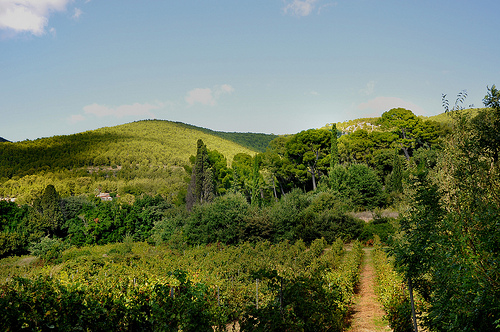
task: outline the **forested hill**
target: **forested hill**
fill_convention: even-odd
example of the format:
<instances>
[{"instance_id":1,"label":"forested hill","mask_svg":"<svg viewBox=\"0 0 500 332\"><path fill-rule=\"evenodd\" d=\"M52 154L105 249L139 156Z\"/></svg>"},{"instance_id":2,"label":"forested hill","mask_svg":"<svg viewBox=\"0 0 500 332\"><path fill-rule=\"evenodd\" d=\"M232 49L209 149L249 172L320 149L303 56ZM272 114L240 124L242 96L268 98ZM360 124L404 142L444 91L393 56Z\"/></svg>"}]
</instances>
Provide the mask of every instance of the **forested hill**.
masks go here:
<instances>
[{"instance_id":1,"label":"forested hill","mask_svg":"<svg viewBox=\"0 0 500 332\"><path fill-rule=\"evenodd\" d=\"M227 140L232 141L240 145L249 149L254 150L258 152L264 152L268 146L270 141L279 136L273 134L257 133L252 133L230 132L216 131L183 123L177 121L176 124L192 129L204 132L205 133L223 138Z\"/></svg>"},{"instance_id":2,"label":"forested hill","mask_svg":"<svg viewBox=\"0 0 500 332\"><path fill-rule=\"evenodd\" d=\"M53 171L103 166L116 167L132 165L164 167L173 166L182 166L188 163L189 157L196 154L196 143L198 139L202 139L210 150L216 150L225 156L230 165L235 154L242 153L253 155L258 148L251 149L246 148L234 142L209 133L209 131L183 124L160 120L145 120L112 127L107 127L71 135L50 137L13 143L8 143L0 145L0 179L35 174L41 171ZM246 136L251 138L251 133ZM256 135L262 140L261 135Z\"/></svg>"},{"instance_id":3,"label":"forested hill","mask_svg":"<svg viewBox=\"0 0 500 332\"><path fill-rule=\"evenodd\" d=\"M2 137L0 137L0 142L10 142Z\"/></svg>"}]
</instances>

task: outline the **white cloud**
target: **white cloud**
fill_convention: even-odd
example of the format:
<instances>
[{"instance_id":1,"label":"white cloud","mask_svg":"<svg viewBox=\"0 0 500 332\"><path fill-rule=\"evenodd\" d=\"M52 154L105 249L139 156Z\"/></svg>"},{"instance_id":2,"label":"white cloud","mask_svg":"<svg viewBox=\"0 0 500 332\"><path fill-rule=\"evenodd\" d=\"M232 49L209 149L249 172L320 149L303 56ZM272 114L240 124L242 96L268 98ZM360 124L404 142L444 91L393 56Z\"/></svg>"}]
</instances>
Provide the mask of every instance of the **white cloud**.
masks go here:
<instances>
[{"instance_id":1,"label":"white cloud","mask_svg":"<svg viewBox=\"0 0 500 332\"><path fill-rule=\"evenodd\" d=\"M79 8L75 8L74 11L74 13L72 17L74 20L78 20L83 13L83 11Z\"/></svg>"},{"instance_id":2,"label":"white cloud","mask_svg":"<svg viewBox=\"0 0 500 332\"><path fill-rule=\"evenodd\" d=\"M211 89L209 88L197 88L188 92L188 94L185 98L186 102L191 106L195 104L196 103L201 103L199 104L214 106L215 104L215 100Z\"/></svg>"},{"instance_id":3,"label":"white cloud","mask_svg":"<svg viewBox=\"0 0 500 332\"><path fill-rule=\"evenodd\" d=\"M76 124L74 123L80 122L85 120L85 117L84 116L79 114L80 115L73 115L67 120L72 124Z\"/></svg>"},{"instance_id":4,"label":"white cloud","mask_svg":"<svg viewBox=\"0 0 500 332\"><path fill-rule=\"evenodd\" d=\"M222 84L224 85L216 86L213 88L197 88L192 90L188 92L187 96L185 97L185 101L191 106L197 103L210 106L215 106L217 102L221 95L226 94L230 94L234 92L234 88L227 84Z\"/></svg>"},{"instance_id":5,"label":"white cloud","mask_svg":"<svg viewBox=\"0 0 500 332\"><path fill-rule=\"evenodd\" d=\"M373 99L365 103L358 104L358 109L374 113L378 115L384 112L393 108L405 108L410 110L414 113L419 115L423 115L427 113L424 109L417 105L411 102L406 101L400 98L394 97L385 97L381 96Z\"/></svg>"},{"instance_id":6,"label":"white cloud","mask_svg":"<svg viewBox=\"0 0 500 332\"><path fill-rule=\"evenodd\" d=\"M16 32L28 32L38 36L43 35L48 24L48 19L51 12L65 10L66 6L71 0L0 0L0 29L8 29L13 30Z\"/></svg>"},{"instance_id":7,"label":"white cloud","mask_svg":"<svg viewBox=\"0 0 500 332\"><path fill-rule=\"evenodd\" d=\"M161 103L154 105L155 104L144 103L146 104L135 103L131 105L123 105L116 107L110 107L93 103L95 104L88 105L83 108L85 114L92 114L98 117L112 116L115 117L120 118L128 116L143 116L151 118L155 118L155 115L150 111L161 108L163 106Z\"/></svg>"},{"instance_id":8,"label":"white cloud","mask_svg":"<svg viewBox=\"0 0 500 332\"><path fill-rule=\"evenodd\" d=\"M310 15L314 8L318 0L295 0L291 1L285 1L285 6L283 10L284 10L285 14L289 14L297 16L306 16Z\"/></svg>"}]
</instances>

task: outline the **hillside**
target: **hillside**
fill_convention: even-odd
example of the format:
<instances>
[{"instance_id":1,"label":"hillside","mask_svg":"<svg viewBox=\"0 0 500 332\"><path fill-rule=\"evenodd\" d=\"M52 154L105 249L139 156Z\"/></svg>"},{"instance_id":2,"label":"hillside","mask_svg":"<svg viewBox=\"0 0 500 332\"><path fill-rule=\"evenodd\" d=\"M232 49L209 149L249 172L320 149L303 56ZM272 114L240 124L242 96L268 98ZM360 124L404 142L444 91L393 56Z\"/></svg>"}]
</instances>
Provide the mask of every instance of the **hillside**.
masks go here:
<instances>
[{"instance_id":1,"label":"hillside","mask_svg":"<svg viewBox=\"0 0 500 332\"><path fill-rule=\"evenodd\" d=\"M179 123L155 120L146 120L113 127L107 127L72 135L52 137L7 144L0 149L0 177L11 177L15 175L31 174L47 167L51 169L72 168L90 166L108 166L130 164L173 166L182 166L187 162L190 156L196 153L196 141L201 138L210 150L216 150L222 153L230 163L236 153L242 153L255 154L255 149L246 148L230 140L212 134L207 130Z\"/></svg>"},{"instance_id":2,"label":"hillside","mask_svg":"<svg viewBox=\"0 0 500 332\"><path fill-rule=\"evenodd\" d=\"M343 134L352 133L359 129L363 129L369 132L376 130L379 126L378 122L379 122L380 117L373 117L369 118L364 118L354 119L336 123L337 130L342 132ZM424 116L418 116L423 120L429 120L438 122L444 125L450 125L452 122L452 114L462 114L474 117L479 111L485 108L471 108L447 113L445 112L441 113L437 115L428 117ZM327 129L331 129L333 123L329 123L321 128Z\"/></svg>"},{"instance_id":3,"label":"hillside","mask_svg":"<svg viewBox=\"0 0 500 332\"><path fill-rule=\"evenodd\" d=\"M484 108L471 108L469 109L460 110L456 111L447 113L445 112L442 113L434 116L428 117L425 119L436 121L448 125L452 123L452 114L456 113L466 115L473 117L477 115L477 114L480 110L484 110Z\"/></svg>"},{"instance_id":4,"label":"hillside","mask_svg":"<svg viewBox=\"0 0 500 332\"><path fill-rule=\"evenodd\" d=\"M49 183L60 183L58 190L65 194L72 192L81 193L98 188L115 192L145 192L166 194L172 191L178 192L184 186L186 173L183 167L189 163L189 157L196 154L196 141L201 138L210 150L216 150L224 155L229 166L235 154L242 153L254 155L257 151L242 146L232 141L211 133L207 130L179 123L159 120L145 120L112 127L107 127L72 135L50 137L29 141L1 144L0 149L0 196L17 197L22 193L28 201ZM257 134L261 141L264 134ZM253 134L244 134L248 139ZM131 186L136 188L127 189Z\"/></svg>"},{"instance_id":5,"label":"hillside","mask_svg":"<svg viewBox=\"0 0 500 332\"><path fill-rule=\"evenodd\" d=\"M269 142L278 136L273 134L255 133L226 132L220 131L215 131L208 129L178 122L176 124L192 129L200 131L212 135L217 136L222 138L236 143L251 150L259 152L264 152L268 146Z\"/></svg>"},{"instance_id":6,"label":"hillside","mask_svg":"<svg viewBox=\"0 0 500 332\"><path fill-rule=\"evenodd\" d=\"M10 142L2 137L0 137L0 142Z\"/></svg>"}]
</instances>

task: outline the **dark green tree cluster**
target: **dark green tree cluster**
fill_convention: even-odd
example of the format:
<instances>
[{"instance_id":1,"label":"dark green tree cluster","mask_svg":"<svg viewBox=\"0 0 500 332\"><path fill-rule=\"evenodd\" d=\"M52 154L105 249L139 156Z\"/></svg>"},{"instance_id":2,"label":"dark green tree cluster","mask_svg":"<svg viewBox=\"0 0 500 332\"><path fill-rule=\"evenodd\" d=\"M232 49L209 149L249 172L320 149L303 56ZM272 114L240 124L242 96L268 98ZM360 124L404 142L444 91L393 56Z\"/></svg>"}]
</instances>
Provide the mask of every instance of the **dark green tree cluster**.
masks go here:
<instances>
[{"instance_id":1,"label":"dark green tree cluster","mask_svg":"<svg viewBox=\"0 0 500 332\"><path fill-rule=\"evenodd\" d=\"M36 200L33 206L24 205L20 206L12 202L0 201L0 256L27 253L30 248L49 247L53 244L58 246L63 242L67 245L73 245L77 246L121 242L127 235L136 241L146 241L151 239L151 231L156 223L163 219L166 214L173 208L172 204L160 196L143 196L136 198L132 204L115 201L102 201L97 198L90 199L85 196L72 196L61 199L53 186L48 185L40 198ZM61 251L64 246L60 246Z\"/></svg>"},{"instance_id":2,"label":"dark green tree cluster","mask_svg":"<svg viewBox=\"0 0 500 332\"><path fill-rule=\"evenodd\" d=\"M260 208L249 203L241 193L233 193L217 197L213 202L194 206L191 212L187 215L169 215L156 224L153 231L153 238L160 243L169 243L176 248L184 244L191 245L221 242L227 244L237 244L248 242L270 241L276 243L286 240L292 242L300 240L310 243L316 239L324 237L326 241L333 242L338 238L348 241L359 238L365 227L364 222L349 215L343 202L338 200L333 193L322 192L310 193L304 193L300 189L296 189L280 198L278 202L271 205Z\"/></svg>"}]
</instances>

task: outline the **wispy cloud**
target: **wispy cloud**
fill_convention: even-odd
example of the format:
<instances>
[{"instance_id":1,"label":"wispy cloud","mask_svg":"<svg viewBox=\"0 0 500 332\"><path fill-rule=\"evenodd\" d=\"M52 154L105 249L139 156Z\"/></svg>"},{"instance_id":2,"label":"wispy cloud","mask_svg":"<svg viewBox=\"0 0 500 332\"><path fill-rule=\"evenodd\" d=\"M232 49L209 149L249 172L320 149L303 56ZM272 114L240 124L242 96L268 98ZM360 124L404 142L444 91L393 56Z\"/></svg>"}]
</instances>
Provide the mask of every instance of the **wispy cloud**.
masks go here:
<instances>
[{"instance_id":1,"label":"wispy cloud","mask_svg":"<svg viewBox=\"0 0 500 332\"><path fill-rule=\"evenodd\" d=\"M74 20L78 20L83 13L83 11L79 8L75 8L74 11L74 13L72 17Z\"/></svg>"},{"instance_id":2,"label":"wispy cloud","mask_svg":"<svg viewBox=\"0 0 500 332\"><path fill-rule=\"evenodd\" d=\"M222 85L213 87L214 88L196 88L188 92L184 100L191 106L197 103L204 105L211 106L215 106L217 102L221 95L226 94L230 94L234 92L234 88L226 83Z\"/></svg>"},{"instance_id":3,"label":"wispy cloud","mask_svg":"<svg viewBox=\"0 0 500 332\"><path fill-rule=\"evenodd\" d=\"M64 11L70 0L0 0L0 29L5 29L12 30L16 32L28 32L38 36L45 34L45 30L48 24L49 18L51 12Z\"/></svg>"},{"instance_id":4,"label":"wispy cloud","mask_svg":"<svg viewBox=\"0 0 500 332\"><path fill-rule=\"evenodd\" d=\"M366 111L373 115L379 115L384 112L393 108L405 108L410 110L414 113L419 115L423 115L427 113L424 109L417 105L411 102L395 97L386 97L380 96L368 101L364 103L359 104L357 108L360 110Z\"/></svg>"},{"instance_id":5,"label":"wispy cloud","mask_svg":"<svg viewBox=\"0 0 500 332\"><path fill-rule=\"evenodd\" d=\"M294 0L292 1L285 1L285 6L283 10L284 10L285 14L290 14L296 16L307 16L311 14L311 13L314 9L318 0Z\"/></svg>"},{"instance_id":6,"label":"wispy cloud","mask_svg":"<svg viewBox=\"0 0 500 332\"><path fill-rule=\"evenodd\" d=\"M85 119L85 117L83 115L79 114L78 115L74 115L70 116L71 117L67 120L72 124L73 124L84 121Z\"/></svg>"},{"instance_id":7,"label":"wispy cloud","mask_svg":"<svg viewBox=\"0 0 500 332\"><path fill-rule=\"evenodd\" d=\"M116 107L111 107L94 103L95 104L88 105L83 108L85 114L91 114L100 117L112 116L113 117L120 118L128 116L144 116L152 118L155 118L155 116L151 111L162 107L162 104L152 104L146 103L144 104L136 103L129 105L123 105Z\"/></svg>"},{"instance_id":8,"label":"wispy cloud","mask_svg":"<svg viewBox=\"0 0 500 332\"><path fill-rule=\"evenodd\" d=\"M366 87L360 90L360 94L368 96L374 93L375 85L376 82L375 81L371 81L367 83Z\"/></svg>"}]
</instances>

